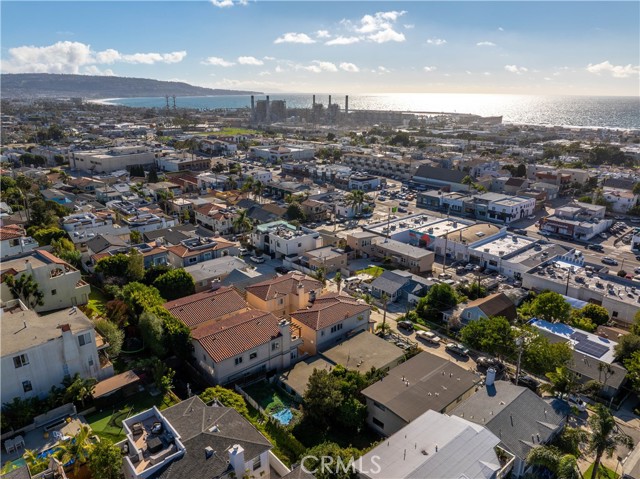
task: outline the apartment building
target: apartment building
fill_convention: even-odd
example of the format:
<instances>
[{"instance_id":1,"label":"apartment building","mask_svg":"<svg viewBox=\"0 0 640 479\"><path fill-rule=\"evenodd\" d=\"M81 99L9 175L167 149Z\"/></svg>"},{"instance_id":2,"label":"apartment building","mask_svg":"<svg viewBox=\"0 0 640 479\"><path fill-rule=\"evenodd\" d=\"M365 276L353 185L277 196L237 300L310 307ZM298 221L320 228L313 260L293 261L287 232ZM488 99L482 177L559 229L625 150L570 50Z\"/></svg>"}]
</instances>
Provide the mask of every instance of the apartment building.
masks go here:
<instances>
[{"instance_id":1,"label":"apartment building","mask_svg":"<svg viewBox=\"0 0 640 479\"><path fill-rule=\"evenodd\" d=\"M2 260L18 257L31 252L39 247L37 241L27 235L23 228L17 225L0 226L0 252Z\"/></svg>"},{"instance_id":2,"label":"apartment building","mask_svg":"<svg viewBox=\"0 0 640 479\"><path fill-rule=\"evenodd\" d=\"M237 243L227 241L222 238L209 238L197 237L183 240L177 245L168 247L169 257L169 262L176 268L180 268L197 264L205 261L230 255L237 250Z\"/></svg>"},{"instance_id":3,"label":"apartment building","mask_svg":"<svg viewBox=\"0 0 640 479\"><path fill-rule=\"evenodd\" d=\"M300 226L296 227L285 221L282 220L264 224L257 226L250 236L251 244L256 248L276 258L280 258L284 256L299 255L308 251L316 249L322 246L322 239L319 233L311 229Z\"/></svg>"},{"instance_id":4,"label":"apartment building","mask_svg":"<svg viewBox=\"0 0 640 479\"><path fill-rule=\"evenodd\" d=\"M321 282L298 272L291 272L284 275L245 287L246 300L251 307L265 311L269 311L280 317L288 316L294 311L305 308L323 292L324 288Z\"/></svg>"}]
</instances>

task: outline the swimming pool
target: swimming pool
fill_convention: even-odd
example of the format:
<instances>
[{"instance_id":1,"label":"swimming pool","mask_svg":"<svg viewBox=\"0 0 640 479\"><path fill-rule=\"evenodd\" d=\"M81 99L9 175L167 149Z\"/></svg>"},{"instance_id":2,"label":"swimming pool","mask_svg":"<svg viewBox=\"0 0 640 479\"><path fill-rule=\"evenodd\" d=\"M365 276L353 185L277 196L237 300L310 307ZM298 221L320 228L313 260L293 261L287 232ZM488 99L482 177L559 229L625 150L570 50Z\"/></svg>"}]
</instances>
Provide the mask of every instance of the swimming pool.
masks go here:
<instances>
[{"instance_id":1,"label":"swimming pool","mask_svg":"<svg viewBox=\"0 0 640 479\"><path fill-rule=\"evenodd\" d=\"M293 414L290 408L285 408L283 409L282 409L276 413L272 414L271 416L283 425L288 426L291 421L293 418Z\"/></svg>"}]
</instances>

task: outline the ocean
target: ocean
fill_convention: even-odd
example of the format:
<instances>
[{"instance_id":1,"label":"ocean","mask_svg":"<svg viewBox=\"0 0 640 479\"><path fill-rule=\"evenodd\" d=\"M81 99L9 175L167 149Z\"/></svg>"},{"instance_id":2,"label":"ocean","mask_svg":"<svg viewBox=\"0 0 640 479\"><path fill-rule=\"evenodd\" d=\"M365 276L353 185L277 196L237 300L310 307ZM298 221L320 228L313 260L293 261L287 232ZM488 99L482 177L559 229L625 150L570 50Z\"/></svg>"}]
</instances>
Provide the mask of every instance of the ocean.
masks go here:
<instances>
[{"instance_id":1,"label":"ocean","mask_svg":"<svg viewBox=\"0 0 640 479\"><path fill-rule=\"evenodd\" d=\"M503 94L458 94L404 93L400 94L349 95L349 110L387 110L430 113L467 113L485 116L503 116L503 123L594 128L640 129L640 97L507 95ZM232 109L250 107L250 95L231 95L226 96L176 97L176 106L180 108L213 109L227 108ZM136 107L164 107L167 100L163 97L146 97L140 98L106 99L101 102ZM312 94L270 94L270 100L285 100L288 108L309 108L312 104ZM332 94L332 102L344 108L345 96L341 94ZM328 95L316 95L316 103L328 104ZM256 100L265 98L265 95L255 95ZM170 97L170 106L174 102Z\"/></svg>"}]
</instances>

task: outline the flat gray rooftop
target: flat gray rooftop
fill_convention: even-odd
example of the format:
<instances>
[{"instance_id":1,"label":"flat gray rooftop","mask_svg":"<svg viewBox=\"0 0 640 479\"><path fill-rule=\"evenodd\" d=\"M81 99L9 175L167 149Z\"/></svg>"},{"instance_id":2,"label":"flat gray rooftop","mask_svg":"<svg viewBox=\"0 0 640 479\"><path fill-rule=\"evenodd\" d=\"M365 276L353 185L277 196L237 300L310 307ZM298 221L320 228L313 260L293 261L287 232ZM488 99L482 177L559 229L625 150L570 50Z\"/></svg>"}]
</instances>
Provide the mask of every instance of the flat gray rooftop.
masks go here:
<instances>
[{"instance_id":1,"label":"flat gray rooftop","mask_svg":"<svg viewBox=\"0 0 640 479\"><path fill-rule=\"evenodd\" d=\"M323 357L336 364L339 364L350 370L358 370L364 373L373 367L377 369L382 369L397 361L404 356L404 351L393 344L371 333L365 331L321 353Z\"/></svg>"}]
</instances>

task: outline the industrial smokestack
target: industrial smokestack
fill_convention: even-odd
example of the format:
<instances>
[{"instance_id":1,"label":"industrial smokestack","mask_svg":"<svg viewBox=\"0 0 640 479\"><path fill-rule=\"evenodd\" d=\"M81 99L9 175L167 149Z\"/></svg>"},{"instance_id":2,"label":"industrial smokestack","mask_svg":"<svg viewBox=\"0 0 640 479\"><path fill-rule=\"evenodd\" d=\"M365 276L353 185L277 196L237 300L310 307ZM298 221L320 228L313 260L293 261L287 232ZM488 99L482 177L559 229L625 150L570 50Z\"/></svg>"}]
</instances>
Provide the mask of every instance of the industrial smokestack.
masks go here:
<instances>
[{"instance_id":1,"label":"industrial smokestack","mask_svg":"<svg viewBox=\"0 0 640 479\"><path fill-rule=\"evenodd\" d=\"M347 94L345 97L345 114L348 114L349 106L349 97Z\"/></svg>"},{"instance_id":2,"label":"industrial smokestack","mask_svg":"<svg viewBox=\"0 0 640 479\"><path fill-rule=\"evenodd\" d=\"M332 99L331 95L329 95L328 100L328 105L331 106Z\"/></svg>"},{"instance_id":3,"label":"industrial smokestack","mask_svg":"<svg viewBox=\"0 0 640 479\"><path fill-rule=\"evenodd\" d=\"M267 94L266 99L266 120L269 121L270 121L271 116L270 113L270 98Z\"/></svg>"},{"instance_id":4,"label":"industrial smokestack","mask_svg":"<svg viewBox=\"0 0 640 479\"><path fill-rule=\"evenodd\" d=\"M316 97L314 94L312 97L312 105L315 106L316 102Z\"/></svg>"},{"instance_id":5,"label":"industrial smokestack","mask_svg":"<svg viewBox=\"0 0 640 479\"><path fill-rule=\"evenodd\" d=\"M255 100L254 95L251 95L251 112L253 113L255 110Z\"/></svg>"}]
</instances>

